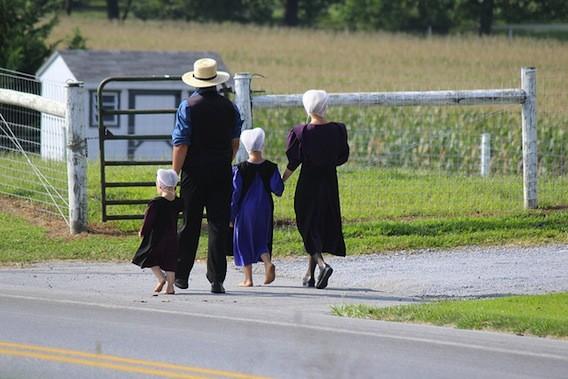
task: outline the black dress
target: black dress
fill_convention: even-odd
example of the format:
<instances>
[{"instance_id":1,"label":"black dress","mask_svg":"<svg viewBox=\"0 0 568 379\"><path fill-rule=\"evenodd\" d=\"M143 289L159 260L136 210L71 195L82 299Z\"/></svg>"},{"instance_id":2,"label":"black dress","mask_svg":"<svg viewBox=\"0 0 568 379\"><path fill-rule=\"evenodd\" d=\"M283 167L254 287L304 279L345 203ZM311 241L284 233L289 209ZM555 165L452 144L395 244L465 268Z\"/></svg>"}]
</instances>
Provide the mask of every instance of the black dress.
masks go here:
<instances>
[{"instance_id":1,"label":"black dress","mask_svg":"<svg viewBox=\"0 0 568 379\"><path fill-rule=\"evenodd\" d=\"M177 224L177 218L180 211L183 210L183 202L178 197L171 201L163 197L156 197L148 203L141 232L143 239L132 261L135 264L142 268L149 267L158 266L165 271L175 271L178 257Z\"/></svg>"},{"instance_id":2,"label":"black dress","mask_svg":"<svg viewBox=\"0 0 568 379\"><path fill-rule=\"evenodd\" d=\"M311 255L324 252L345 257L346 251L342 230L338 183L336 167L346 162L349 155L349 147L347 141L347 133L344 123L332 123L317 125L308 124L295 126L289 134L286 154L289 160L288 169L293 170L302 165L295 193L294 204L297 226L303 240L306 251Z\"/></svg>"}]
</instances>

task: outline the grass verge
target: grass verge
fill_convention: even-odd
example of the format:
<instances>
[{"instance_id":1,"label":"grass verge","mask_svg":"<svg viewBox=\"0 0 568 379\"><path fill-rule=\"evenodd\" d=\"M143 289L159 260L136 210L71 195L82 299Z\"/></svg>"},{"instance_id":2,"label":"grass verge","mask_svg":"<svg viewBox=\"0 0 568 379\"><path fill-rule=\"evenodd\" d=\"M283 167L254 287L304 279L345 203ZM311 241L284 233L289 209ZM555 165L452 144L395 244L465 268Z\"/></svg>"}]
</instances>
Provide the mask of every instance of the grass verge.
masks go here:
<instances>
[{"instance_id":1,"label":"grass verge","mask_svg":"<svg viewBox=\"0 0 568 379\"><path fill-rule=\"evenodd\" d=\"M67 225L58 219L45 216L40 212L31 213L33 208L28 209L20 207L7 210L7 200L0 201L2 208L0 216L0 264L18 264L54 260L122 261L130 261L141 240L135 233L122 233L111 230L99 230L74 236L69 236ZM206 241L202 241L200 246L206 246ZM203 254L197 257L202 258Z\"/></svg>"},{"instance_id":2,"label":"grass verge","mask_svg":"<svg viewBox=\"0 0 568 379\"><path fill-rule=\"evenodd\" d=\"M509 216L480 218L476 217L420 219L410 220L355 222L344 225L344 231L348 253L352 255L402 250L429 248L449 248L468 245L495 245L512 244L533 245L551 243L568 243L568 211L550 213L540 212ZM33 262L54 259L111 260L129 260L133 255L139 240L134 231L119 231L113 228L105 229L94 229L91 233L74 236L67 235L67 226L61 221L53 221L47 225L41 222L41 213L34 212L33 208L26 213L20 209L6 210L7 201L3 201L3 209L0 213L0 264ZM280 225L274 231L274 256L286 256L303 255L304 251L301 239L294 225ZM198 257L204 257L207 249L207 232L205 227L199 244Z\"/></svg>"},{"instance_id":3,"label":"grass verge","mask_svg":"<svg viewBox=\"0 0 568 379\"><path fill-rule=\"evenodd\" d=\"M427 304L397 306L395 307L379 308L362 305L342 305L332 307L332 313L339 316L403 322L426 323L443 326L452 326L462 329L479 329L511 332L520 335L527 335L562 337L568 337L568 293L553 293L555 294L524 296L515 296L492 299L472 300L460 300L444 301Z\"/></svg>"}]
</instances>

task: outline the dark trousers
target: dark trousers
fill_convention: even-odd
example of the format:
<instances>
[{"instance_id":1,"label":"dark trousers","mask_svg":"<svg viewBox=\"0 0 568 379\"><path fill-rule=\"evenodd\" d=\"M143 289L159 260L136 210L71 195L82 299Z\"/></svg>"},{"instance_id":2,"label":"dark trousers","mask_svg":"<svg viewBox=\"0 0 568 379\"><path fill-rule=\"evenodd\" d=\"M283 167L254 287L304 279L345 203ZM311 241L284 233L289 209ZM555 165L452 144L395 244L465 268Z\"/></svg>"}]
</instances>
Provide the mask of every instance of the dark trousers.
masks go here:
<instances>
[{"instance_id":1,"label":"dark trousers","mask_svg":"<svg viewBox=\"0 0 568 379\"><path fill-rule=\"evenodd\" d=\"M176 274L177 279L187 280L193 267L199 242L204 207L207 214L208 228L207 279L211 282L221 282L225 280L227 268L226 251L230 213L230 204L232 188L232 173L230 164L225 166L191 169L182 172L181 185L181 196L184 203L184 222L179 234L179 255Z\"/></svg>"}]
</instances>

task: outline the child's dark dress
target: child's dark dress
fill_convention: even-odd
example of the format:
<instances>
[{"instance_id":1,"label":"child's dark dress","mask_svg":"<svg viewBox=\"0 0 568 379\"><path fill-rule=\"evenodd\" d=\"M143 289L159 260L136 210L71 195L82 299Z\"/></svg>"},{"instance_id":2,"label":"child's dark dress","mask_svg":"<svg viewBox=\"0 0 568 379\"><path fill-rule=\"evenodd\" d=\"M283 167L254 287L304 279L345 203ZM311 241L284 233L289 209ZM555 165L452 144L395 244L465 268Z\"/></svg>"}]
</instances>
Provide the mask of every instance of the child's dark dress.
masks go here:
<instances>
[{"instance_id":1,"label":"child's dark dress","mask_svg":"<svg viewBox=\"0 0 568 379\"><path fill-rule=\"evenodd\" d=\"M281 196L285 188L276 164L266 160L259 164L252 163L245 161L236 166L233 173L233 192L231 206L231 220L234 224L233 243L233 249L235 264L239 266L247 265L259 262L262 254L272 252L273 229L273 211L274 207L271 193Z\"/></svg>"},{"instance_id":2,"label":"child's dark dress","mask_svg":"<svg viewBox=\"0 0 568 379\"><path fill-rule=\"evenodd\" d=\"M148 203L141 232L143 239L132 261L135 264L142 268L149 267L158 266L165 271L176 271L178 252L177 229L177 218L178 214L183 208L183 202L178 197L171 201L163 197L156 197Z\"/></svg>"},{"instance_id":3,"label":"child's dark dress","mask_svg":"<svg viewBox=\"0 0 568 379\"><path fill-rule=\"evenodd\" d=\"M297 184L294 200L297 226L303 240L306 251L311 255L324 252L340 256L345 256L346 250L342 229L338 183L336 167L345 163L349 156L349 150L346 127L341 123L330 122L326 124L318 125L309 124L296 126L290 131L286 153L289 161L287 168L293 171L301 164L301 169Z\"/></svg>"}]
</instances>

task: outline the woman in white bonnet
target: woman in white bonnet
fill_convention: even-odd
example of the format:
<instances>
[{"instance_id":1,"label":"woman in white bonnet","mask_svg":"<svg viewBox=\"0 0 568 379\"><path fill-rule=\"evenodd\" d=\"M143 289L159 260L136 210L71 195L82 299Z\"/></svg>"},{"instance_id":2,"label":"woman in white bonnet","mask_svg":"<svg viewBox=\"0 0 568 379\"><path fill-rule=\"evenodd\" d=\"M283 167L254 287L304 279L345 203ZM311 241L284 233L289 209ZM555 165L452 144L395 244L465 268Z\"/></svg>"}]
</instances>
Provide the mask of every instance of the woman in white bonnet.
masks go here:
<instances>
[{"instance_id":1,"label":"woman in white bonnet","mask_svg":"<svg viewBox=\"0 0 568 379\"><path fill-rule=\"evenodd\" d=\"M305 249L310 256L307 273L303 279L303 285L307 287L326 288L333 269L324 261L322 253L328 253L338 256L345 256L346 252L342 229L338 184L336 168L347 161L349 154L348 138L345 124L329 121L325 118L329 96L324 90L309 90L303 96L303 104L310 122L295 126L289 133L286 153L289 161L282 180L286 181L301 164L301 169L295 193L294 204L297 226L303 240ZM316 264L319 268L319 274L316 281L315 274Z\"/></svg>"}]
</instances>

